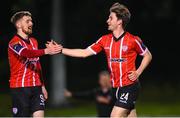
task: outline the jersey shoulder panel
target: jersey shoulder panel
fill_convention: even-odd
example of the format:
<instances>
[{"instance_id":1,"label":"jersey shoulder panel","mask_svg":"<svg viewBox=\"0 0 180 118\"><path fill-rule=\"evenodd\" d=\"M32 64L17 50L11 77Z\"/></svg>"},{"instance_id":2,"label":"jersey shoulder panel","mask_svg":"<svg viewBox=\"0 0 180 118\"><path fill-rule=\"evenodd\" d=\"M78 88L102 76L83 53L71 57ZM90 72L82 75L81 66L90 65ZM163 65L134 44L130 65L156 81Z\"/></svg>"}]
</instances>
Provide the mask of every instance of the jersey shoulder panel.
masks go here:
<instances>
[{"instance_id":1,"label":"jersey shoulder panel","mask_svg":"<svg viewBox=\"0 0 180 118\"><path fill-rule=\"evenodd\" d=\"M9 42L9 44L15 44L20 42L22 40L20 38L15 35Z\"/></svg>"},{"instance_id":2,"label":"jersey shoulder panel","mask_svg":"<svg viewBox=\"0 0 180 118\"><path fill-rule=\"evenodd\" d=\"M15 36L10 40L8 48L11 49L11 50L19 55L20 55L21 51L25 48L22 44L22 43L21 39L17 36Z\"/></svg>"},{"instance_id":3,"label":"jersey shoulder panel","mask_svg":"<svg viewBox=\"0 0 180 118\"><path fill-rule=\"evenodd\" d=\"M112 39L112 33L104 35L102 37L103 40Z\"/></svg>"},{"instance_id":4,"label":"jersey shoulder panel","mask_svg":"<svg viewBox=\"0 0 180 118\"><path fill-rule=\"evenodd\" d=\"M96 43L100 42L102 45L103 45L108 42L110 42L110 41L112 38L112 34L107 34L105 35L104 35L101 37L99 39Z\"/></svg>"},{"instance_id":5,"label":"jersey shoulder panel","mask_svg":"<svg viewBox=\"0 0 180 118\"><path fill-rule=\"evenodd\" d=\"M132 41L138 40L136 41L142 42L141 38L138 36L128 33L129 36Z\"/></svg>"}]
</instances>

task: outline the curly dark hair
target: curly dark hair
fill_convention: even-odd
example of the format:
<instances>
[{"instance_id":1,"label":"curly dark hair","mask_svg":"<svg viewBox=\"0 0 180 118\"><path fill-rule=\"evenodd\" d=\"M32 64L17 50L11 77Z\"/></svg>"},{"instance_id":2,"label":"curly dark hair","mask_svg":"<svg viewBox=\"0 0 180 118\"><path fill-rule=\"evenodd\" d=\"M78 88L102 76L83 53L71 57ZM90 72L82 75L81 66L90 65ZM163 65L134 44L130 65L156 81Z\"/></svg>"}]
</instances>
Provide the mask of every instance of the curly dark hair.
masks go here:
<instances>
[{"instance_id":1,"label":"curly dark hair","mask_svg":"<svg viewBox=\"0 0 180 118\"><path fill-rule=\"evenodd\" d=\"M114 12L116 15L118 19L122 19L123 25L122 23L124 30L127 24L128 24L130 20L131 14L127 7L117 2L118 3L114 3L111 7L109 11L112 12Z\"/></svg>"}]
</instances>

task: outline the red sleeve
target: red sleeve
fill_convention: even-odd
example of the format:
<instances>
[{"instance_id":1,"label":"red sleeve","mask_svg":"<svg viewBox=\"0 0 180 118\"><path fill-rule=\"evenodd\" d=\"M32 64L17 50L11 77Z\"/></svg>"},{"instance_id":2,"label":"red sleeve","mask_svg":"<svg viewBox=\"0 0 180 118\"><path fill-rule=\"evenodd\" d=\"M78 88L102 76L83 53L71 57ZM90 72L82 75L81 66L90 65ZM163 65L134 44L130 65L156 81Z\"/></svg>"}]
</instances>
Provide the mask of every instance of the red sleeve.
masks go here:
<instances>
[{"instance_id":1,"label":"red sleeve","mask_svg":"<svg viewBox=\"0 0 180 118\"><path fill-rule=\"evenodd\" d=\"M95 42L97 43L94 43L87 48L89 49L95 54L96 54L102 51L103 47L103 42L102 38L103 40L102 36L98 41Z\"/></svg>"},{"instance_id":2,"label":"red sleeve","mask_svg":"<svg viewBox=\"0 0 180 118\"><path fill-rule=\"evenodd\" d=\"M29 58L39 57L45 55L45 53L44 49L34 50L23 49L20 54L20 55L24 57Z\"/></svg>"},{"instance_id":3,"label":"red sleeve","mask_svg":"<svg viewBox=\"0 0 180 118\"><path fill-rule=\"evenodd\" d=\"M139 53L137 54L144 55L147 50L147 47L143 44L142 40L138 37L136 37L135 42L135 50Z\"/></svg>"}]
</instances>

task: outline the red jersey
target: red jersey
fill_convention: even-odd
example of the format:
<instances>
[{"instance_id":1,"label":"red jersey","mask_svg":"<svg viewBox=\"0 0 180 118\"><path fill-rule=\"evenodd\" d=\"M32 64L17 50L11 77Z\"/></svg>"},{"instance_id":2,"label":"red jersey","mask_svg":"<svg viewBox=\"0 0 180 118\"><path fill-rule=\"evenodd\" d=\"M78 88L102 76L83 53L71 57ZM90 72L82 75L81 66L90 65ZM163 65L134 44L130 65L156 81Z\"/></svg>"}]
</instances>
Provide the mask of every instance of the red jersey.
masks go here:
<instances>
[{"instance_id":1,"label":"red jersey","mask_svg":"<svg viewBox=\"0 0 180 118\"><path fill-rule=\"evenodd\" d=\"M147 48L142 42L140 38L131 34L127 32L126 32L122 38L116 41L113 36L113 34L110 34L102 36L97 42L88 47L94 54L96 54L103 50L104 50L106 55L109 69L111 72L111 81L112 85L114 88L126 86L135 83L129 79L128 76L128 72L131 71L136 71L135 62L137 55L137 54L142 55L144 55L147 50Z\"/></svg>"},{"instance_id":2,"label":"red jersey","mask_svg":"<svg viewBox=\"0 0 180 118\"><path fill-rule=\"evenodd\" d=\"M37 86L41 86L41 79L40 81L41 73L41 68L39 60L39 57L32 57L32 54L29 55L31 56L28 56L32 58L28 58L22 55L22 52L25 50L38 50L38 44L36 39L34 38L29 38L29 40L25 40L21 37L19 35L15 35L11 40L9 43L8 50L8 55L10 67L10 88L26 87ZM44 55L44 52L43 53ZM26 54L27 56L27 53Z\"/></svg>"}]
</instances>

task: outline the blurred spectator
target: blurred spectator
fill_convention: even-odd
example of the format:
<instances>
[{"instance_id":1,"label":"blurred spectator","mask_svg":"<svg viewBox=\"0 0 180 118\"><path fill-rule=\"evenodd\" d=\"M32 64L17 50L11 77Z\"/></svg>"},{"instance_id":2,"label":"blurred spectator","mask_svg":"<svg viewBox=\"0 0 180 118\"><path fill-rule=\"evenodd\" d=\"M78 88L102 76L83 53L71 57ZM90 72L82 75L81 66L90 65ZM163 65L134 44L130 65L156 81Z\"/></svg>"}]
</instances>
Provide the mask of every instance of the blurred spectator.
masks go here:
<instances>
[{"instance_id":1,"label":"blurred spectator","mask_svg":"<svg viewBox=\"0 0 180 118\"><path fill-rule=\"evenodd\" d=\"M87 91L77 92L72 92L67 90L66 89L64 93L66 97L72 97L82 99L93 98L96 102L97 113L98 117L109 117L112 110L113 104L114 106L113 102L113 98L111 92L111 86L110 79L110 75L108 71L101 71L99 74L99 81L98 81L100 86L97 88Z\"/></svg>"}]
</instances>

